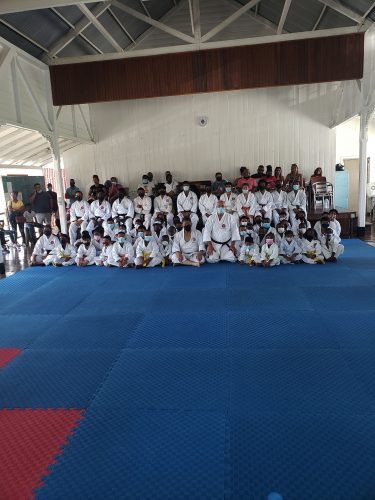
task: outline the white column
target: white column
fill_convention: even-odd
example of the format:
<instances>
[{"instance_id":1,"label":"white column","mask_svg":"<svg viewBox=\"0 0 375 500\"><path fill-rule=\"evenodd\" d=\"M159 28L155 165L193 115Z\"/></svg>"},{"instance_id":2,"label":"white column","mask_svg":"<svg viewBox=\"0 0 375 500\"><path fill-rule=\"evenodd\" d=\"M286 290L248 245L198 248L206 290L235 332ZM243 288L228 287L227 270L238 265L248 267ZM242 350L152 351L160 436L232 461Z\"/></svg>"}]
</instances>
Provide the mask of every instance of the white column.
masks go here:
<instances>
[{"instance_id":1,"label":"white column","mask_svg":"<svg viewBox=\"0 0 375 500\"><path fill-rule=\"evenodd\" d=\"M359 145L359 175L358 198L358 230L360 234L364 232L366 217L366 191L367 169L367 152L368 130L368 125L370 114L367 109L363 109L360 114L360 122Z\"/></svg>"}]
</instances>

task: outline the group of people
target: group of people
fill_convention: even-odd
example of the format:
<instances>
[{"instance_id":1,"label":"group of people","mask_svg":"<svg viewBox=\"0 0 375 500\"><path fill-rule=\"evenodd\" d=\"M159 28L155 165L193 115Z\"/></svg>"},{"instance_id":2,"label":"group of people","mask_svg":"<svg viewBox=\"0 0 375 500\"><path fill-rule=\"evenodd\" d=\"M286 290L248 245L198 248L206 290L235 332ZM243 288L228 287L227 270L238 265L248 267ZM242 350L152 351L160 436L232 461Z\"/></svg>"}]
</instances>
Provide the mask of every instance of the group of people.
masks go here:
<instances>
[{"instance_id":1,"label":"group of people","mask_svg":"<svg viewBox=\"0 0 375 500\"><path fill-rule=\"evenodd\" d=\"M83 199L83 192L76 187L73 178L65 195L69 204L70 219L69 234L54 235L50 225L44 226L43 233L35 244L31 259L31 265L82 266L98 265L125 268L134 267L138 269L148 267L175 265L199 266L205 263L216 263L220 261L238 262L252 266L272 267L281 264L323 264L327 262L336 262L344 250L340 237L341 229L335 208L323 214L313 228L307 218L307 202L303 177L298 172L298 167L294 164L285 180L276 168L274 176L269 168L258 167L257 173L251 176L247 168L241 166L241 176L233 183L224 179L220 171L216 174L215 181L205 186L205 192L199 195L187 180L179 184L174 180L170 171L166 172L164 183L154 183L152 173L143 176L134 199L129 198L125 189L113 177L107 186L100 184L98 176L93 177L94 184L89 189L87 201Z\"/></svg>"}]
</instances>

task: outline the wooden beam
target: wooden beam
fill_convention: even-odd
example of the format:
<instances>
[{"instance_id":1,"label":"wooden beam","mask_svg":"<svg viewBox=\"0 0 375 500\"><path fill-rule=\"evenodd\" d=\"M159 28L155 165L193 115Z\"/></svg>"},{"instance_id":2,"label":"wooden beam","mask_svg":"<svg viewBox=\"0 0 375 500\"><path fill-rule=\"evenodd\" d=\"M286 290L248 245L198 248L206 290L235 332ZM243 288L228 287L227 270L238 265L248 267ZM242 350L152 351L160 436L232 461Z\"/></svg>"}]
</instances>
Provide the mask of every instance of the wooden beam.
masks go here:
<instances>
[{"instance_id":1,"label":"wooden beam","mask_svg":"<svg viewBox=\"0 0 375 500\"><path fill-rule=\"evenodd\" d=\"M112 36L105 28L102 24L87 6L82 4L83 5L78 5L78 7L81 11L91 22L98 30L107 40L117 52L122 52L123 50L121 46L118 43Z\"/></svg>"},{"instance_id":2,"label":"wooden beam","mask_svg":"<svg viewBox=\"0 0 375 500\"><path fill-rule=\"evenodd\" d=\"M203 36L201 39L202 42L206 42L217 34L236 20L241 16L247 11L249 10L262 0L250 0L249 2L239 9L226 19L220 23Z\"/></svg>"},{"instance_id":3,"label":"wooden beam","mask_svg":"<svg viewBox=\"0 0 375 500\"><path fill-rule=\"evenodd\" d=\"M279 23L277 30L277 34L282 34L284 25L290 8L292 0L285 0L283 9Z\"/></svg>"},{"instance_id":4,"label":"wooden beam","mask_svg":"<svg viewBox=\"0 0 375 500\"><path fill-rule=\"evenodd\" d=\"M161 30L167 33L188 43L195 43L195 39L183 33L141 13L138 11L119 2L118 0L114 0L113 5L117 8L136 18Z\"/></svg>"}]
</instances>

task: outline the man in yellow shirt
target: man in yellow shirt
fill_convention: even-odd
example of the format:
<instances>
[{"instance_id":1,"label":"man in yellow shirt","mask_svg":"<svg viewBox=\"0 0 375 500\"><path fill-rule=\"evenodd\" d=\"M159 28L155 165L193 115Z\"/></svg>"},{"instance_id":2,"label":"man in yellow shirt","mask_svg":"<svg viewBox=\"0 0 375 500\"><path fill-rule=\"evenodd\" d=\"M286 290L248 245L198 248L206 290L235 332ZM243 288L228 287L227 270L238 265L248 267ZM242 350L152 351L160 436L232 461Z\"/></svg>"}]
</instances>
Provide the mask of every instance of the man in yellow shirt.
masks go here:
<instances>
[{"instance_id":1,"label":"man in yellow shirt","mask_svg":"<svg viewBox=\"0 0 375 500\"><path fill-rule=\"evenodd\" d=\"M24 203L18 199L18 191L12 191L11 195L11 199L7 202L8 216L10 225L15 233L16 235L16 244L17 242L17 225L19 229L22 239L22 246L25 246L26 241L25 237L24 224L24 219L23 214L25 210Z\"/></svg>"}]
</instances>

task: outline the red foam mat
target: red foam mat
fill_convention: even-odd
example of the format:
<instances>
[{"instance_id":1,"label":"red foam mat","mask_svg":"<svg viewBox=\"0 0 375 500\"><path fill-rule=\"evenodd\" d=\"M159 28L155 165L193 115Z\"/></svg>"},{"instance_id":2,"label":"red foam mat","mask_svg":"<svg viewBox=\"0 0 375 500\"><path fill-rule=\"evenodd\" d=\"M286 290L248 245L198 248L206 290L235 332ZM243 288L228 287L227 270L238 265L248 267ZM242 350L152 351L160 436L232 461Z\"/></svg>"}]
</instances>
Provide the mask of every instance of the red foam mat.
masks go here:
<instances>
[{"instance_id":1,"label":"red foam mat","mask_svg":"<svg viewBox=\"0 0 375 500\"><path fill-rule=\"evenodd\" d=\"M56 456L62 452L60 447L66 443L69 436L82 416L84 410L70 409L39 409L35 410L29 409L22 410L18 409L2 409L0 413L0 499L5 500L24 500L33 498L33 490L41 484L41 478L49 473L48 466L54 463Z\"/></svg>"},{"instance_id":2,"label":"red foam mat","mask_svg":"<svg viewBox=\"0 0 375 500\"><path fill-rule=\"evenodd\" d=\"M12 348L1 348L0 351L0 368L2 368L22 352L22 349Z\"/></svg>"}]
</instances>

